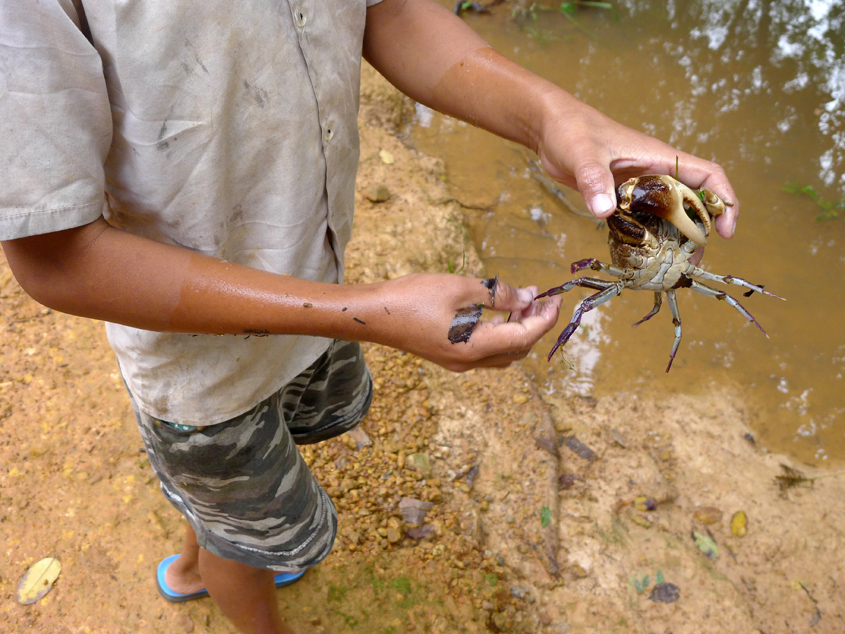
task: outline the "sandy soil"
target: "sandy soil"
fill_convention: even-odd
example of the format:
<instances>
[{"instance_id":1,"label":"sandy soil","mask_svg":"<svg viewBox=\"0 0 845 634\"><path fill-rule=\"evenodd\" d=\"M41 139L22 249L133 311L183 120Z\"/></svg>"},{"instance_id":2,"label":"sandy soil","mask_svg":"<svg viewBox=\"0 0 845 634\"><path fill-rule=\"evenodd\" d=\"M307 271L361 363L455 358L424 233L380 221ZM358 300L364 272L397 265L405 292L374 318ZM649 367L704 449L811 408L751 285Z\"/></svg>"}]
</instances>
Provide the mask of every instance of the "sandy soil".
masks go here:
<instances>
[{"instance_id":1,"label":"sandy soil","mask_svg":"<svg viewBox=\"0 0 845 634\"><path fill-rule=\"evenodd\" d=\"M761 632L844 632L842 563L837 551L843 536L845 473L816 471L765 451L754 442L740 387L654 400L629 392L598 400L542 398L520 368L455 375L397 351L366 345L365 352L375 378L375 403L360 433L304 450L305 457L338 505L341 529L333 554L298 583L278 593L284 612L298 632L631 632L636 633ZM0 258L0 359L0 632L113 633L234 632L209 599L176 606L159 599L152 579L157 561L179 549L183 521L162 498L144 452L101 324L52 312L27 299ZM444 271L466 259L465 275L486 275L465 234L461 208L452 197L442 164L405 146L399 136L411 106L370 69L365 69L362 93L362 154L355 237L349 252L349 282L368 282L418 271ZM62 561L62 571L52 591L33 605L20 606L14 597L19 581L31 563L51 555ZM783 464L799 469L809 480L782 491ZM747 533L740 538L731 530L731 518L740 510L748 515Z\"/></svg>"}]
</instances>

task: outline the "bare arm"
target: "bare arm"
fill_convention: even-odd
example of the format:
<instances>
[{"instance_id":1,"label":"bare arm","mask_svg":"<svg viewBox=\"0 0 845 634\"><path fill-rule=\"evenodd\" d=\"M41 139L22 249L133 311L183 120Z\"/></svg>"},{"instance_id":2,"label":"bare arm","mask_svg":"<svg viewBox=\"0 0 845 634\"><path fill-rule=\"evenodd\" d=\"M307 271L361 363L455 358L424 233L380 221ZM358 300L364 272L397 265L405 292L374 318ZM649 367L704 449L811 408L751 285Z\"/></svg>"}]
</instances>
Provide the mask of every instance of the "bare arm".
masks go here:
<instances>
[{"instance_id":1,"label":"bare arm","mask_svg":"<svg viewBox=\"0 0 845 634\"><path fill-rule=\"evenodd\" d=\"M615 207L614 186L632 176L647 173L674 174L676 156L680 164L680 179L692 187L706 187L735 205L716 221L718 233L726 238L732 236L739 209L735 195L721 167L713 163L676 150L657 140L618 124L549 82L531 73L497 53L456 16L432 0L384 0L369 9L364 44L364 54L368 61L400 89L422 103L524 145L537 152L546 171L559 181L580 191L592 213L600 217L608 216Z\"/></svg>"},{"instance_id":2,"label":"bare arm","mask_svg":"<svg viewBox=\"0 0 845 634\"><path fill-rule=\"evenodd\" d=\"M313 335L380 343L402 349L455 370L507 365L525 355L533 344L556 322L559 303L533 306L529 295L500 282L495 303L496 310L516 312L521 323L480 324L467 344L451 344L446 336L455 311L479 302L491 307L489 291L475 279L453 275L421 274L370 285L342 285L319 283L269 273L193 253L185 249L152 241L112 228L102 219L75 229L3 242L3 247L16 278L30 295L41 303L64 312L159 331L223 334L257 332Z\"/></svg>"}]
</instances>

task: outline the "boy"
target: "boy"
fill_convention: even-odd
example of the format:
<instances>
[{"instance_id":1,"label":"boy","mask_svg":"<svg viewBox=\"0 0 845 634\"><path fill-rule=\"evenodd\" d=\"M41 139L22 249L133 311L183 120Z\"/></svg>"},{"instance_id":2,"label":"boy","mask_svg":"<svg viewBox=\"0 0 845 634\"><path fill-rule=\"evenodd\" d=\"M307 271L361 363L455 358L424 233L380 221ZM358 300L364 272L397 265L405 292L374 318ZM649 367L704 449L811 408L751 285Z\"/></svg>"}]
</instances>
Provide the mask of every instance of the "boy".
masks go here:
<instances>
[{"instance_id":1,"label":"boy","mask_svg":"<svg viewBox=\"0 0 845 634\"><path fill-rule=\"evenodd\" d=\"M534 305L531 291L452 275L412 275L372 285L343 286L343 252L350 235L358 152L356 121L361 55L411 98L534 149L553 178L579 189L593 214L603 218L615 209L614 183L645 172L673 173L679 155L681 180L736 202L722 169L621 126L496 53L446 9L429 0L259 0L234 6L225 1L0 0L0 49L5 83L0 92L4 168L0 174L0 238L17 281L38 301L57 310L105 320L149 455L165 494L190 522L183 551L159 565L159 590L172 601L209 593L225 614L243 632L289 632L275 603L274 586L291 582L329 553L336 530L335 508L308 471L294 445L342 434L364 417L371 397L371 383L357 341L371 341L405 350L456 371L505 366L521 358L557 320L560 298ZM513 316L478 325L466 343L453 344L447 335L455 314L476 303ZM721 236L730 238L739 208L735 205L716 221Z\"/></svg>"}]
</instances>

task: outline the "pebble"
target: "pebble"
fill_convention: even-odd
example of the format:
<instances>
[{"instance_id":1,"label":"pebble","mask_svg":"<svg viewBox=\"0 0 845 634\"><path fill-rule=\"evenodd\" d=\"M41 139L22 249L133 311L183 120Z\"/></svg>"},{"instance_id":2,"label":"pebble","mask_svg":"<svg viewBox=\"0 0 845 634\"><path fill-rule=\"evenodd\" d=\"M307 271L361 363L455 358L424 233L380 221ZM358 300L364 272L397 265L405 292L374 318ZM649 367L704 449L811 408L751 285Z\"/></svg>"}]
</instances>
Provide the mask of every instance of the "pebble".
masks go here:
<instances>
[{"instance_id":1,"label":"pebble","mask_svg":"<svg viewBox=\"0 0 845 634\"><path fill-rule=\"evenodd\" d=\"M390 190L384 184L372 184L366 189L365 196L370 202L379 203L387 201L391 196Z\"/></svg>"},{"instance_id":2,"label":"pebble","mask_svg":"<svg viewBox=\"0 0 845 634\"><path fill-rule=\"evenodd\" d=\"M407 458L407 465L425 477L431 474L431 467L429 454L420 452L411 454Z\"/></svg>"},{"instance_id":3,"label":"pebble","mask_svg":"<svg viewBox=\"0 0 845 634\"><path fill-rule=\"evenodd\" d=\"M179 619L179 624L182 630L187 634L191 634L194 630L194 624L192 620L189 615L183 614Z\"/></svg>"}]
</instances>

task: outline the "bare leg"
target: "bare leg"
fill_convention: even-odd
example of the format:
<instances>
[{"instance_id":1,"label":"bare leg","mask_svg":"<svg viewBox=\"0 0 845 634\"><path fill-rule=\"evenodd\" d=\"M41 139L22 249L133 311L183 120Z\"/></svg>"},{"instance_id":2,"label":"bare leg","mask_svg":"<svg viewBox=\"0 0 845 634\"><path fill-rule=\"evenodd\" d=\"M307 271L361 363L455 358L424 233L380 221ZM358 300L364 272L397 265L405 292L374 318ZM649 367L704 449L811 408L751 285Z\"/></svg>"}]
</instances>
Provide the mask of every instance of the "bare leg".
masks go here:
<instances>
[{"instance_id":1,"label":"bare leg","mask_svg":"<svg viewBox=\"0 0 845 634\"><path fill-rule=\"evenodd\" d=\"M191 594L205 588L205 584L200 574L199 565L199 548L196 535L191 526L187 525L183 548L178 558L168 567L165 573L165 580L169 588L183 594Z\"/></svg>"},{"instance_id":2,"label":"bare leg","mask_svg":"<svg viewBox=\"0 0 845 634\"><path fill-rule=\"evenodd\" d=\"M168 568L165 574L165 581L170 588L185 595L206 588L212 598L227 618L245 634L294 634L292 630L283 623L278 607L274 579L275 573L218 557L198 546L196 534L188 524L182 551L179 557Z\"/></svg>"},{"instance_id":3,"label":"bare leg","mask_svg":"<svg viewBox=\"0 0 845 634\"><path fill-rule=\"evenodd\" d=\"M199 570L211 597L227 618L244 634L295 634L283 621L278 606L274 581L274 572L218 557L203 548L199 550Z\"/></svg>"}]
</instances>

